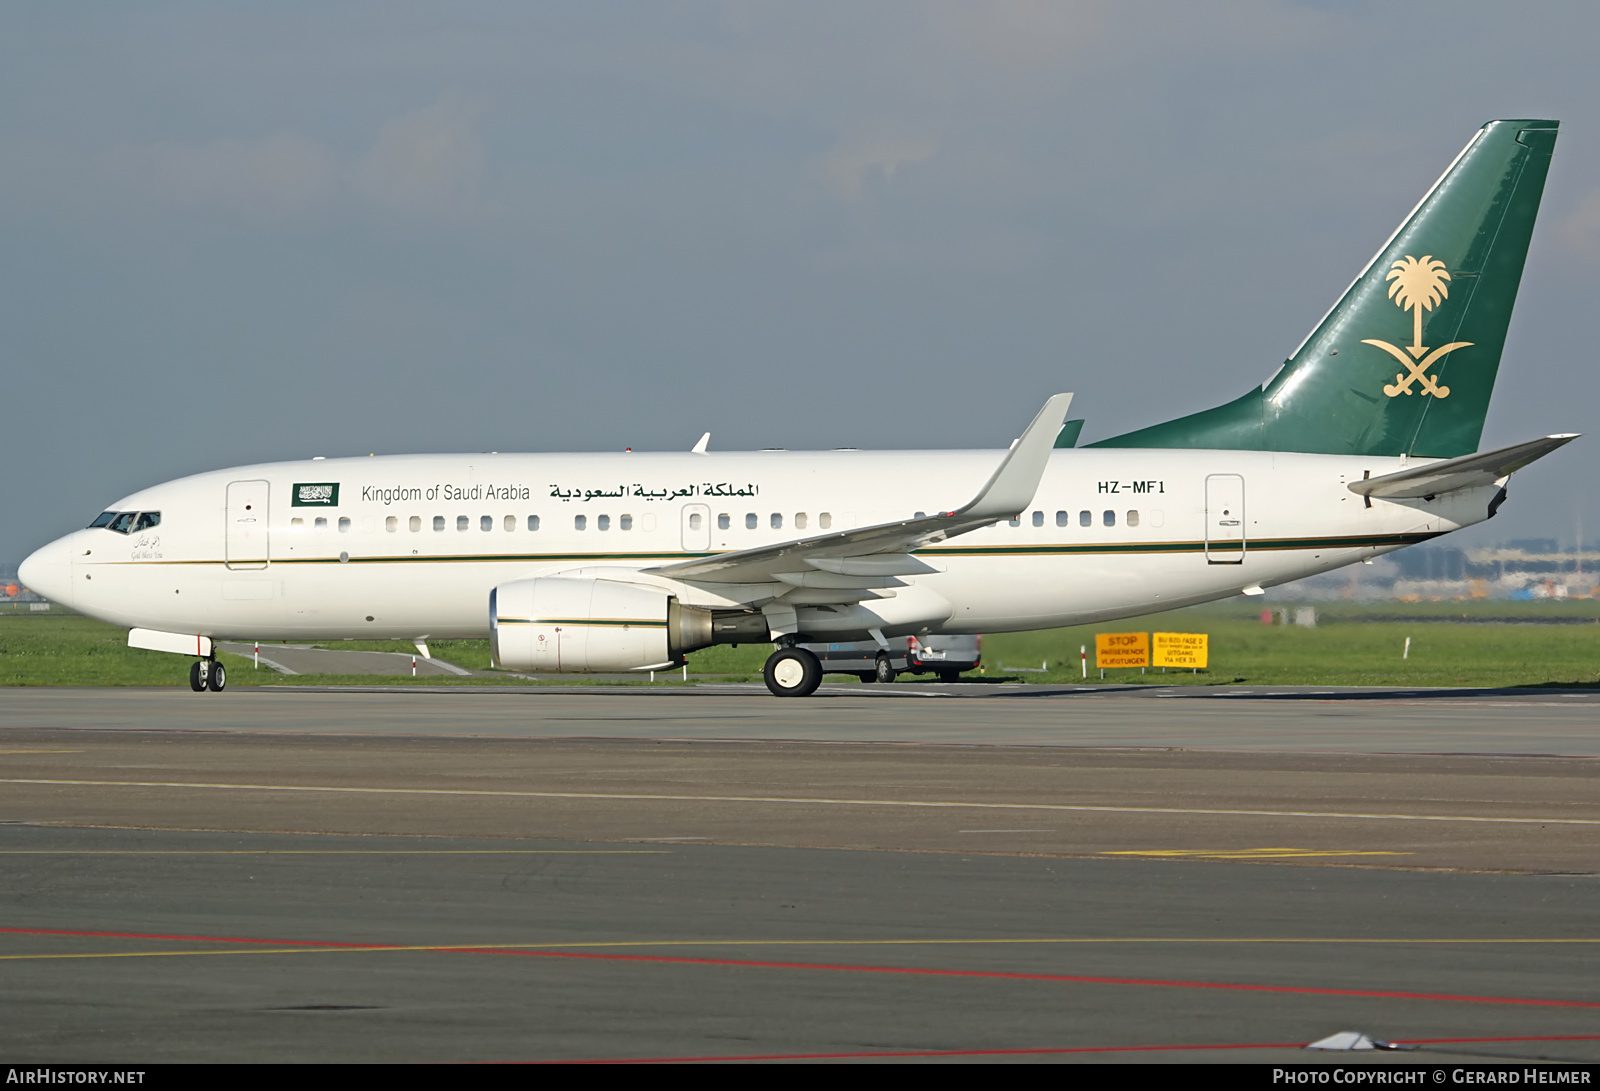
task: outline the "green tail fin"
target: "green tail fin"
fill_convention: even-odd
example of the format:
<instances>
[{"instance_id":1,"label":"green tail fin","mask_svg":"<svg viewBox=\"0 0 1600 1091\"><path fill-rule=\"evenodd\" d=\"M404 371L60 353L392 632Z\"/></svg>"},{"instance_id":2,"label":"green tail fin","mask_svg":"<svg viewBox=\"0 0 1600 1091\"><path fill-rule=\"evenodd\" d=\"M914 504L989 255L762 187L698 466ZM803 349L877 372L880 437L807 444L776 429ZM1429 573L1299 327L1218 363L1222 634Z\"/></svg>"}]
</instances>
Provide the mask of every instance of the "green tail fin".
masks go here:
<instances>
[{"instance_id":1,"label":"green tail fin","mask_svg":"<svg viewBox=\"0 0 1600 1091\"><path fill-rule=\"evenodd\" d=\"M1090 445L1097 447L1198 448L1454 457L1477 451L1557 132L1555 120L1499 120L1484 126L1335 306L1273 378L1237 401Z\"/></svg>"}]
</instances>

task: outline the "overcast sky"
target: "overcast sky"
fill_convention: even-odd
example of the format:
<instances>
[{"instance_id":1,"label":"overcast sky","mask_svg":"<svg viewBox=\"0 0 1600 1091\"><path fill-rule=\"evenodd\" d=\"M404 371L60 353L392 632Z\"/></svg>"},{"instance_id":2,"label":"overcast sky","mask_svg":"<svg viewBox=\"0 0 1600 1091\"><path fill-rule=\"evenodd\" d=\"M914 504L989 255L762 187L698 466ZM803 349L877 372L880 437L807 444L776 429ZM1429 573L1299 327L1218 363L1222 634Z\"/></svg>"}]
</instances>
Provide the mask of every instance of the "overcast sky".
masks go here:
<instances>
[{"instance_id":1,"label":"overcast sky","mask_svg":"<svg viewBox=\"0 0 1600 1091\"><path fill-rule=\"evenodd\" d=\"M714 448L1001 447L1055 390L1075 390L1086 442L1231 399L1265 377L1291 351L1485 119L1560 118L1562 130L1484 440L1486 447L1557 431L1600 431L1593 320L1600 283L1600 5L1589 3L842 2L278 3L0 4L0 293L5 501L0 559L10 564L132 490L199 470L284 458L412 451L686 449L707 429ZM1600 537L1594 435L1519 474L1499 519L1457 538L1468 543L1534 535Z\"/></svg>"}]
</instances>

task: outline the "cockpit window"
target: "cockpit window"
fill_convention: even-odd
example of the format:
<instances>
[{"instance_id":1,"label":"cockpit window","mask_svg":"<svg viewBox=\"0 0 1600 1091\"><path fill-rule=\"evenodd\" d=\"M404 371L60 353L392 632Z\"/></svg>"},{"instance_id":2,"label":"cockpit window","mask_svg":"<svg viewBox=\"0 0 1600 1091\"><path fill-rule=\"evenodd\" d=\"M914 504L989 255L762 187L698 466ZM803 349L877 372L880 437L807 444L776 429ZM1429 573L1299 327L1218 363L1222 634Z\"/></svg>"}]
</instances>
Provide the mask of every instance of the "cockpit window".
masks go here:
<instances>
[{"instance_id":1,"label":"cockpit window","mask_svg":"<svg viewBox=\"0 0 1600 1091\"><path fill-rule=\"evenodd\" d=\"M108 511L101 514L90 524L90 528L102 528L123 534L145 530L160 525L161 516L159 512L120 512Z\"/></svg>"}]
</instances>

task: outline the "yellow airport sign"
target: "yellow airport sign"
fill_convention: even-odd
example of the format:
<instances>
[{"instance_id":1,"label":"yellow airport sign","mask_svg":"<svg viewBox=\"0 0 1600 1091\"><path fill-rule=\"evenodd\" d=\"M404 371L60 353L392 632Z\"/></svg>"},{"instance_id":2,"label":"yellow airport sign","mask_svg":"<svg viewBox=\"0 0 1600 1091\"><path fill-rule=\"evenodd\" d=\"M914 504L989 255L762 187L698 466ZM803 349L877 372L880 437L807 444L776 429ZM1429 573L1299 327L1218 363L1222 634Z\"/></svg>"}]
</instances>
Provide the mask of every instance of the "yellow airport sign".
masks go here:
<instances>
[{"instance_id":1,"label":"yellow airport sign","mask_svg":"<svg viewBox=\"0 0 1600 1091\"><path fill-rule=\"evenodd\" d=\"M1152 634L1153 648L1152 666L1203 669L1208 667L1208 635L1188 633L1158 633Z\"/></svg>"},{"instance_id":2,"label":"yellow airport sign","mask_svg":"<svg viewBox=\"0 0 1600 1091\"><path fill-rule=\"evenodd\" d=\"M1137 667L1150 666L1149 651L1149 635L1145 633L1096 633L1096 666L1101 669Z\"/></svg>"}]
</instances>

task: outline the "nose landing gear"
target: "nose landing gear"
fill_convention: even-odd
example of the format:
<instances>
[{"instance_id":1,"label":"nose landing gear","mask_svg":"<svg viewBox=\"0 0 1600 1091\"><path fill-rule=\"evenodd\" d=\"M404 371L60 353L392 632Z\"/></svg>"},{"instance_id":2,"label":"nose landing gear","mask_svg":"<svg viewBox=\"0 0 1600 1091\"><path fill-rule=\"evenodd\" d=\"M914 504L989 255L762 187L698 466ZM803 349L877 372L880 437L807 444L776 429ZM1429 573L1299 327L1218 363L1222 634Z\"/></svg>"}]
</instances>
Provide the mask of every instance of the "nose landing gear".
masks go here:
<instances>
[{"instance_id":1,"label":"nose landing gear","mask_svg":"<svg viewBox=\"0 0 1600 1091\"><path fill-rule=\"evenodd\" d=\"M213 692L220 692L226 687L226 671L224 666L212 657L211 659L198 659L192 664L190 674L190 686L194 692L203 692L209 689Z\"/></svg>"}]
</instances>

